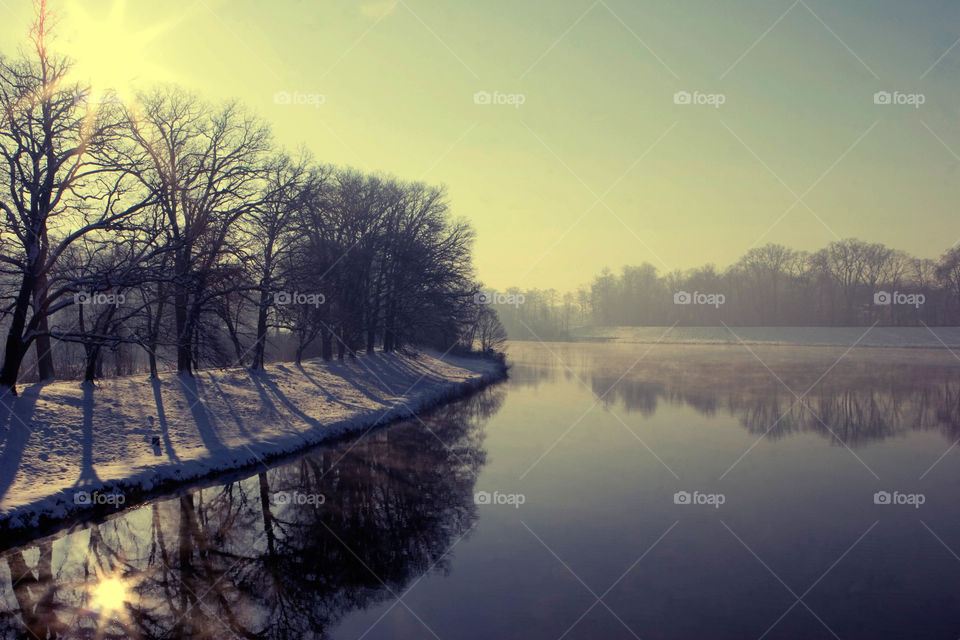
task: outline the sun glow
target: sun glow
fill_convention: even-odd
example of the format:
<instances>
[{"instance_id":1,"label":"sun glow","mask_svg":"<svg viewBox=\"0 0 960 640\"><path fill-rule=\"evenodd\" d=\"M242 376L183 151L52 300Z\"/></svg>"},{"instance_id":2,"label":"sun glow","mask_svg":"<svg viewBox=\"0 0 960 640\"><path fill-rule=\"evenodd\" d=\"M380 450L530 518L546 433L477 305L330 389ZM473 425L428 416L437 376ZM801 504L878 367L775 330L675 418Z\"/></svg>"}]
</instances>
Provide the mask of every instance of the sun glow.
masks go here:
<instances>
[{"instance_id":1,"label":"sun glow","mask_svg":"<svg viewBox=\"0 0 960 640\"><path fill-rule=\"evenodd\" d=\"M110 613L122 609L126 603L130 600L130 595L128 590L122 579L118 577L105 577L94 587L91 593L91 607L104 613Z\"/></svg>"},{"instance_id":2,"label":"sun glow","mask_svg":"<svg viewBox=\"0 0 960 640\"><path fill-rule=\"evenodd\" d=\"M78 82L90 83L94 96L114 92L123 100L135 93L135 88L152 86L159 79L170 80L169 75L151 60L151 49L157 38L171 27L172 23L158 23L144 29L136 30L131 29L127 17L127 0L113 0L109 7L99 4L93 6L105 6L104 10L93 11L90 3L73 0L67 5L58 28L69 55L75 64L73 74Z\"/></svg>"}]
</instances>

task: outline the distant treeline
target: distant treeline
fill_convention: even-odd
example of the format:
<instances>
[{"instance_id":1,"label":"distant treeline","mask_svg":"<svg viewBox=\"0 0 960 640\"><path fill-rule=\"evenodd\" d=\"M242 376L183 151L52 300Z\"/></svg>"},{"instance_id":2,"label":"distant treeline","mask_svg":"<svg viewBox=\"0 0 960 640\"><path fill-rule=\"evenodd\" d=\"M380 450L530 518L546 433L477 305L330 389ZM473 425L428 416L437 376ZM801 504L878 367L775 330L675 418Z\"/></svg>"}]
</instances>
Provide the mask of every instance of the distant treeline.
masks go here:
<instances>
[{"instance_id":1,"label":"distant treeline","mask_svg":"<svg viewBox=\"0 0 960 640\"><path fill-rule=\"evenodd\" d=\"M833 242L815 253L797 251L775 243L749 250L740 260L722 272L712 265L662 274L650 263L624 267L619 274L606 269L589 284L573 292L509 289L494 304L511 338L559 338L582 326L668 326L676 323L689 326L726 324L744 326L854 326L878 324L883 326L960 325L960 248L953 247L936 260L915 257L877 243L868 243L852 238Z\"/></svg>"},{"instance_id":2,"label":"distant treeline","mask_svg":"<svg viewBox=\"0 0 960 640\"><path fill-rule=\"evenodd\" d=\"M89 380L102 376L107 356L114 374L145 370L155 377L163 365L188 375L199 367L243 364L262 369L265 359L286 352L298 360L309 350L328 359L423 342L441 348L494 346L503 332L490 308L477 302L471 255L473 232L467 223L452 219L444 189L315 163L306 153L290 155L274 147L267 124L235 104L212 106L176 88L165 88L126 102L68 81L72 63L49 49L50 16L41 2L31 36L31 47L17 58L0 58L0 325L5 335L0 387L13 388L24 372L34 380L79 375Z\"/></svg>"}]
</instances>

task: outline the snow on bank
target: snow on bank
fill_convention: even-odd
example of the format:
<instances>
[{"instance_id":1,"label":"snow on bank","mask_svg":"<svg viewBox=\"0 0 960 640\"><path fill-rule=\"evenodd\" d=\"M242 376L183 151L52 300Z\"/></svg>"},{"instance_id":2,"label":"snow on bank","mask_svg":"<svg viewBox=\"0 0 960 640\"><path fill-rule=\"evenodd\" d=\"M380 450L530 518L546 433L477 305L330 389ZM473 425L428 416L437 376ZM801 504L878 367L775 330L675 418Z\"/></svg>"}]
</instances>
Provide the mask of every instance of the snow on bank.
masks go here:
<instances>
[{"instance_id":1,"label":"snow on bank","mask_svg":"<svg viewBox=\"0 0 960 640\"><path fill-rule=\"evenodd\" d=\"M870 347L933 348L960 347L960 327L821 327L729 327L677 327L670 329L666 327L587 327L575 331L574 339L597 340L631 343L696 344L739 344L740 340L748 344L790 345L801 346L849 346L855 343L859 346Z\"/></svg>"},{"instance_id":2,"label":"snow on bank","mask_svg":"<svg viewBox=\"0 0 960 640\"><path fill-rule=\"evenodd\" d=\"M422 352L414 355L378 354L341 362L308 361L301 364L275 364L259 375L244 369L202 372L193 378L169 375L156 382L142 376L108 379L95 385L66 382L26 386L18 397L0 394L0 541L4 530L37 526L95 509L100 511L133 502L140 495L217 472L249 466L332 438L402 418L505 376L502 366L495 361Z\"/></svg>"}]
</instances>

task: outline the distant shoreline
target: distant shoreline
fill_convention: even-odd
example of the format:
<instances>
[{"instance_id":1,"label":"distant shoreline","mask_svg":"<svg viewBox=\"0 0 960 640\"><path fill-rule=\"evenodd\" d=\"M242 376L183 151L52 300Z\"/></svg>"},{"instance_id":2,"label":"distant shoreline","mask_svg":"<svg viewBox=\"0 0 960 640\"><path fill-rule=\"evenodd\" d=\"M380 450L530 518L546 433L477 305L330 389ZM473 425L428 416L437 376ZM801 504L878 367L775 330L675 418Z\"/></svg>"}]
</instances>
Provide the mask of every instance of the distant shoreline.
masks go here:
<instances>
[{"instance_id":1,"label":"distant shoreline","mask_svg":"<svg viewBox=\"0 0 960 640\"><path fill-rule=\"evenodd\" d=\"M578 329L568 336L540 337L544 342L563 342L635 344L710 345L716 346L731 345L798 346L823 347L852 346L872 348L960 349L960 327L830 327L731 327L677 326L672 328L664 327L591 327ZM509 336L509 341L536 342L538 338Z\"/></svg>"}]
</instances>

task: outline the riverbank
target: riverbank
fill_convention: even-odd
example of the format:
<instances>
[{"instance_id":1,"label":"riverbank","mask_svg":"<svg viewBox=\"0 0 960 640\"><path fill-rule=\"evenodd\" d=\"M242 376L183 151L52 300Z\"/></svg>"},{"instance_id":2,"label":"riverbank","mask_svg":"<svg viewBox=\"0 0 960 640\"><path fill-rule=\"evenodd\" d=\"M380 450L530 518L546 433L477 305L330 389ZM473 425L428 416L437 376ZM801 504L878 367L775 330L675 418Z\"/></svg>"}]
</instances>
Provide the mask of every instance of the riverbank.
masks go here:
<instances>
[{"instance_id":1,"label":"riverbank","mask_svg":"<svg viewBox=\"0 0 960 640\"><path fill-rule=\"evenodd\" d=\"M401 419L505 377L504 366L493 360L420 352L408 355L382 353L342 362L313 361L272 365L260 374L242 368L201 372L192 378L169 375L153 381L143 376L108 379L94 385L66 382L26 386L18 397L0 395L0 530L47 527L53 522L113 511L167 487L224 471L255 466L315 444Z\"/></svg>"}]
</instances>

